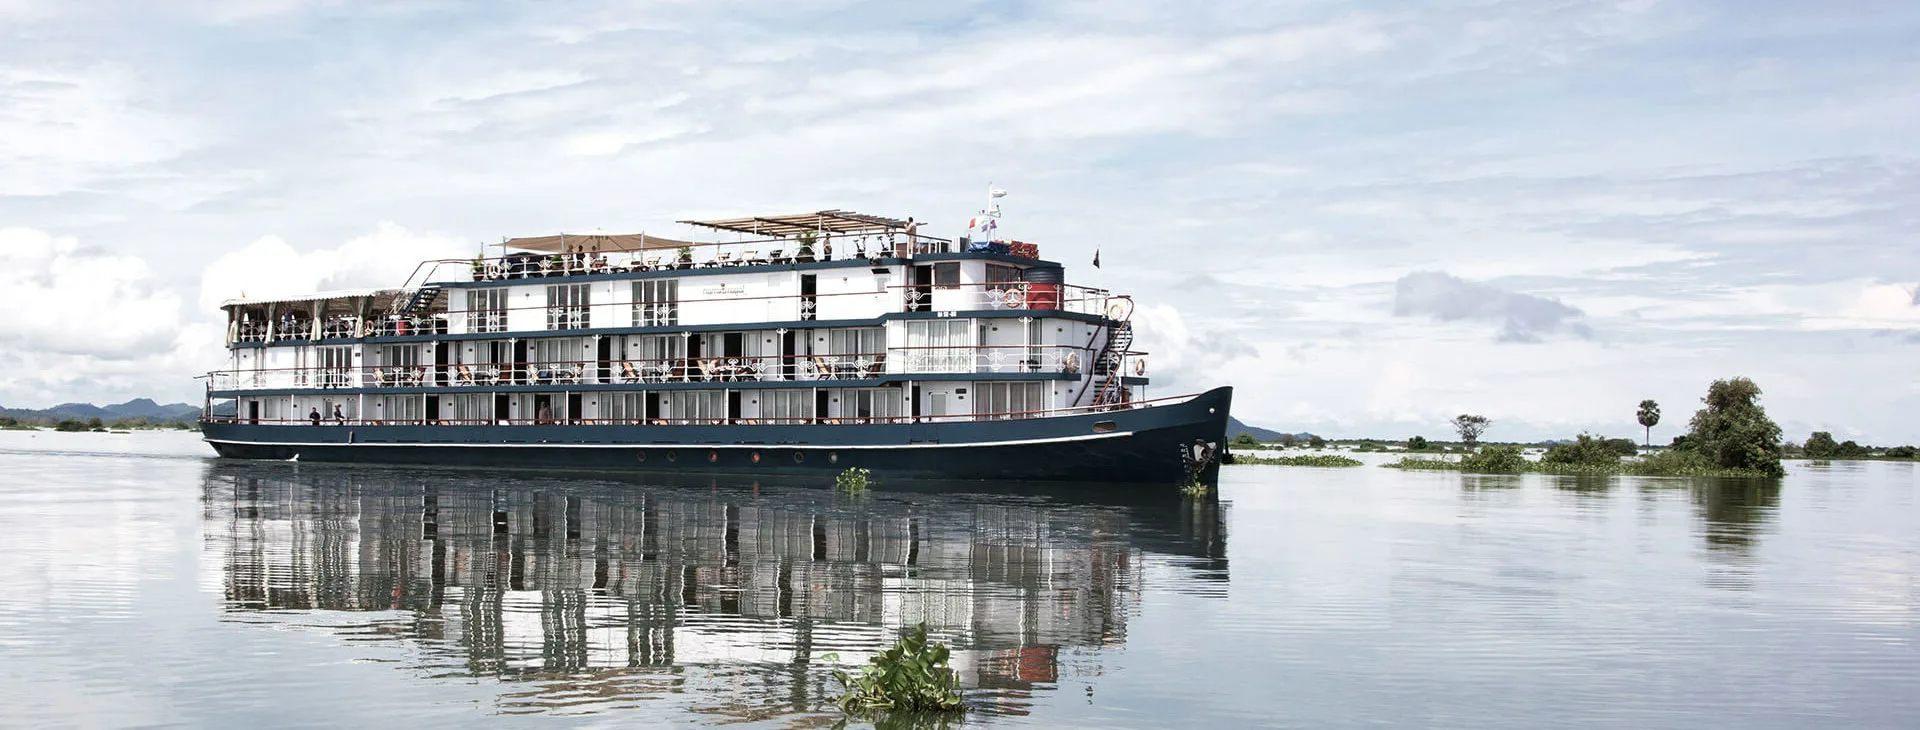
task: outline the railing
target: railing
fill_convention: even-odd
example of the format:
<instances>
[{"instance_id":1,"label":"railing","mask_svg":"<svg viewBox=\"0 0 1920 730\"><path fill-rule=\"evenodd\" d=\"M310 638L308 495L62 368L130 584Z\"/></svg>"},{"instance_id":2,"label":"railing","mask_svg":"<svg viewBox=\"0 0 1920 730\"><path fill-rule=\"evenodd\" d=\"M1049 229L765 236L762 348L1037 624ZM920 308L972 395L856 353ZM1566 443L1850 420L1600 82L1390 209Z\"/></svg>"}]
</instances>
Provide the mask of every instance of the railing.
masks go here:
<instances>
[{"instance_id":1,"label":"railing","mask_svg":"<svg viewBox=\"0 0 1920 730\"><path fill-rule=\"evenodd\" d=\"M213 391L300 388L367 388L472 387L506 385L625 384L807 380L821 381L870 379L890 374L1077 373L1089 365L1090 351L1069 346L1011 345L1005 346L904 347L875 352L783 356L776 354L762 355L599 360L561 360L518 363L461 363L221 370L208 373Z\"/></svg>"},{"instance_id":2,"label":"railing","mask_svg":"<svg viewBox=\"0 0 1920 730\"><path fill-rule=\"evenodd\" d=\"M471 280L481 281L579 276L637 271L681 270L803 263L840 260L867 260L875 258L958 252L957 243L945 239L896 233L847 236L827 236L805 247L796 239L758 239L741 241L692 243L685 251L587 252L563 253L521 252L467 260L452 259L431 261L421 264L467 264Z\"/></svg>"},{"instance_id":3,"label":"railing","mask_svg":"<svg viewBox=\"0 0 1920 730\"><path fill-rule=\"evenodd\" d=\"M353 417L338 419L324 413L316 424L312 417L271 419L230 416L208 416L201 419L202 423L229 423L254 425L333 426L386 426L409 425L464 426L601 425L657 426L662 425L847 425L974 422L1058 417L1160 407L1189 402L1198 394L1122 403L1049 409L938 415L850 416L759 417L718 417L696 418L667 414L654 418L591 418L575 415L551 418L433 418L372 419ZM707 448L701 444L661 446L665 448ZM782 447L769 444L769 449Z\"/></svg>"}]
</instances>

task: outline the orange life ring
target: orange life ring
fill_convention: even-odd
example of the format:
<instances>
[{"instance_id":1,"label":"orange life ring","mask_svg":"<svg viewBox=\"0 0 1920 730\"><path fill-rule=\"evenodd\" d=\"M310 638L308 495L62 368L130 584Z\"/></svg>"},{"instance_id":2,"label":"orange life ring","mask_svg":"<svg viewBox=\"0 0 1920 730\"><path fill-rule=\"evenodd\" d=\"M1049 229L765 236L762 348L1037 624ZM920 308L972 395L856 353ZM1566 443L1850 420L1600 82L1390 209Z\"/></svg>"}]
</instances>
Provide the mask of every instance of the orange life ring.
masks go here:
<instances>
[{"instance_id":1,"label":"orange life ring","mask_svg":"<svg viewBox=\"0 0 1920 730\"><path fill-rule=\"evenodd\" d=\"M1126 311L1120 302L1116 301L1111 304L1108 309L1109 319L1118 321L1121 320Z\"/></svg>"},{"instance_id":2,"label":"orange life ring","mask_svg":"<svg viewBox=\"0 0 1920 730\"><path fill-rule=\"evenodd\" d=\"M1144 357L1135 360L1135 371L1137 376L1144 376L1146 369L1146 362Z\"/></svg>"},{"instance_id":3,"label":"orange life ring","mask_svg":"<svg viewBox=\"0 0 1920 730\"><path fill-rule=\"evenodd\" d=\"M1025 306L1026 295L1023 290L1016 288L1003 289L1003 300L1007 308L1018 309Z\"/></svg>"}]
</instances>

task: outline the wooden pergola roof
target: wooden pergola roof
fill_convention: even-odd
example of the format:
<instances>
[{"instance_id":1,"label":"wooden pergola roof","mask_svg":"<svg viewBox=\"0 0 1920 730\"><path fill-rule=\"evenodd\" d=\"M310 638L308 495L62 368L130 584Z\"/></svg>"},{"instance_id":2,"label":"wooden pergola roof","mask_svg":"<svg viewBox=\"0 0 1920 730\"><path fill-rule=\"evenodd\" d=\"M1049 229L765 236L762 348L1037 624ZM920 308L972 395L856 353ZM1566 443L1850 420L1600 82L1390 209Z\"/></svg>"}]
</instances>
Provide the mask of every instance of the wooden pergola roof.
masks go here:
<instances>
[{"instance_id":1,"label":"wooden pergola roof","mask_svg":"<svg viewBox=\"0 0 1920 730\"><path fill-rule=\"evenodd\" d=\"M726 231L779 238L786 238L808 233L838 235L880 233L905 230L907 221L841 210L825 210L811 213L761 216L727 219L703 220L684 220L680 223Z\"/></svg>"}]
</instances>

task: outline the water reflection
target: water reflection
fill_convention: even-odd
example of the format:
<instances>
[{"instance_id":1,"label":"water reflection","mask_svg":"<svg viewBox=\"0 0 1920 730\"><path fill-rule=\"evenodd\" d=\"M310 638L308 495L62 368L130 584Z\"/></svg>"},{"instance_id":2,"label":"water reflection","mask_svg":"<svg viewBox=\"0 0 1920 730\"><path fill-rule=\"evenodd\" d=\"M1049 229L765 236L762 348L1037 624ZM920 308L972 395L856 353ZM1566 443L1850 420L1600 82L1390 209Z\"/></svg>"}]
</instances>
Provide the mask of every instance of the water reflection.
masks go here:
<instances>
[{"instance_id":1,"label":"water reflection","mask_svg":"<svg viewBox=\"0 0 1920 730\"><path fill-rule=\"evenodd\" d=\"M1030 692L1060 680L1062 650L1075 650L1074 665L1126 640L1128 617L1139 604L1143 561L1178 564L1176 590L1223 594L1228 575L1221 504L1176 497L1124 498L1103 490L955 494L890 490L856 498L821 489L738 484L662 485L636 481L531 479L442 471L222 463L209 468L203 491L209 550L219 556L228 610L238 620L280 612L357 612L367 619L327 625L353 639L411 641L427 651L419 665L430 673L491 677L517 682L501 700L507 711L592 710L663 694L687 694L693 712L747 721L818 709L830 685L820 655L835 651L845 663L860 662L918 621L956 648L955 665L991 711L1020 713Z\"/></svg>"},{"instance_id":2,"label":"water reflection","mask_svg":"<svg viewBox=\"0 0 1920 730\"><path fill-rule=\"evenodd\" d=\"M1707 550L1737 562L1752 561L1758 541L1768 530L1778 511L1780 500L1780 482L1776 480L1698 479L1691 484L1691 500L1702 526L1702 537Z\"/></svg>"}]
</instances>

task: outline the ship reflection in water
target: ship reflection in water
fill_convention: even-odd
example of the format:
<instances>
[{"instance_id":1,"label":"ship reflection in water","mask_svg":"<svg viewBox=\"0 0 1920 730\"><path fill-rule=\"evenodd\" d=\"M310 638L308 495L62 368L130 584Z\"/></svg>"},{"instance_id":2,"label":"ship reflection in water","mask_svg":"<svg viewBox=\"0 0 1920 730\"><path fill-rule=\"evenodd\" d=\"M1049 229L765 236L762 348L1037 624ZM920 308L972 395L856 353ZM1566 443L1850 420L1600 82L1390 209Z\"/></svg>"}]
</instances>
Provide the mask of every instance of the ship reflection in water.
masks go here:
<instances>
[{"instance_id":1,"label":"ship reflection in water","mask_svg":"<svg viewBox=\"0 0 1920 730\"><path fill-rule=\"evenodd\" d=\"M286 621L285 611L353 639L403 639L416 677L498 677L501 710L590 712L649 703L648 697L681 696L676 711L744 721L826 711L837 686L822 655L836 653L841 666L860 663L919 621L955 649L954 663L979 710L1019 714L1034 690L1101 673L1102 653L1126 642L1128 617L1138 611L1143 579L1160 589L1225 594L1227 580L1222 505L1165 495L1126 497L1143 489L961 486L965 493L887 489L855 497L816 487L786 487L744 482L659 484L642 478L542 479L450 470L381 469L264 463L216 465L204 487L209 548L224 564L224 595L235 620Z\"/></svg>"}]
</instances>

